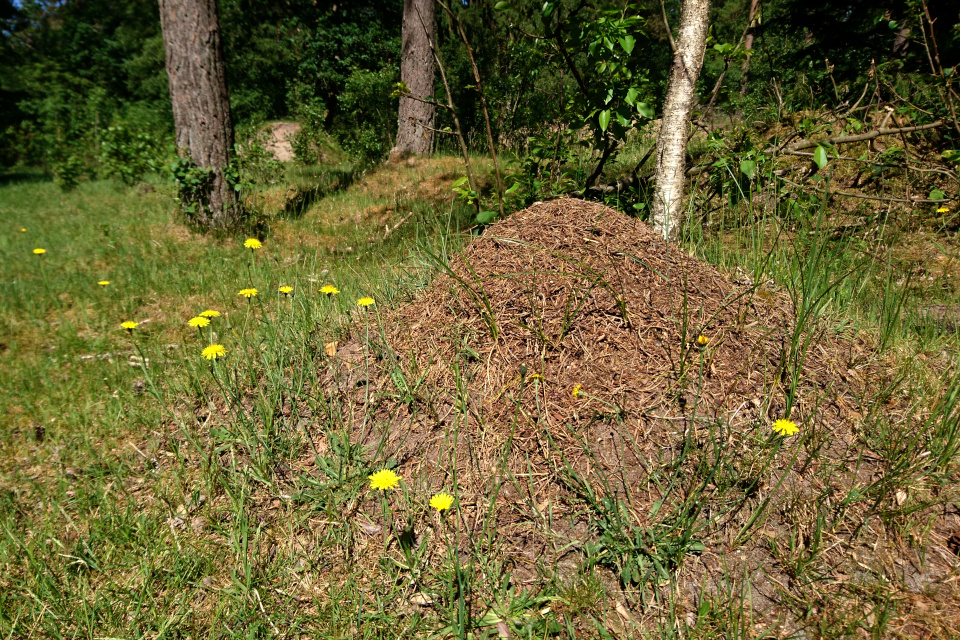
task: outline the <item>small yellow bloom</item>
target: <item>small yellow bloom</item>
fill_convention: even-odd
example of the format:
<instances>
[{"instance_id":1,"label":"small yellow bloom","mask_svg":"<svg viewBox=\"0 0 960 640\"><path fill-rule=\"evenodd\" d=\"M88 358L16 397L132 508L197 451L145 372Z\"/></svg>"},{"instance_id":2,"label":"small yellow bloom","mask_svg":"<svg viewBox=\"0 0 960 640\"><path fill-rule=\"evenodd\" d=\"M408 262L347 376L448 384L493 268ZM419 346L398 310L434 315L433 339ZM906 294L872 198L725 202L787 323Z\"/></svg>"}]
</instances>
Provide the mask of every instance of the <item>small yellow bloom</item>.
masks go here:
<instances>
[{"instance_id":1,"label":"small yellow bloom","mask_svg":"<svg viewBox=\"0 0 960 640\"><path fill-rule=\"evenodd\" d=\"M450 494L443 493L433 495L430 501L430 506L440 512L447 510L452 506L454 499Z\"/></svg>"},{"instance_id":2,"label":"small yellow bloom","mask_svg":"<svg viewBox=\"0 0 960 640\"><path fill-rule=\"evenodd\" d=\"M131 331L136 328L139 324L138 322L130 321L126 321L121 323L121 328Z\"/></svg>"},{"instance_id":3,"label":"small yellow bloom","mask_svg":"<svg viewBox=\"0 0 960 640\"><path fill-rule=\"evenodd\" d=\"M576 384L573 389L571 393L572 397L576 398L580 395L582 385L580 384Z\"/></svg>"},{"instance_id":4,"label":"small yellow bloom","mask_svg":"<svg viewBox=\"0 0 960 640\"><path fill-rule=\"evenodd\" d=\"M707 336L703 335L699 335L696 341L699 346L705 346L709 343L709 339Z\"/></svg>"},{"instance_id":5,"label":"small yellow bloom","mask_svg":"<svg viewBox=\"0 0 960 640\"><path fill-rule=\"evenodd\" d=\"M46 253L46 249L40 248L35 248L32 252L36 255L42 255Z\"/></svg>"},{"instance_id":6,"label":"small yellow bloom","mask_svg":"<svg viewBox=\"0 0 960 640\"><path fill-rule=\"evenodd\" d=\"M98 281L97 284L104 287L109 285L110 283L110 281L104 280L100 280L102 281Z\"/></svg>"},{"instance_id":7,"label":"small yellow bloom","mask_svg":"<svg viewBox=\"0 0 960 640\"><path fill-rule=\"evenodd\" d=\"M258 290L255 288L246 288L248 289L243 289L238 292L238 295L243 296L249 299L258 295Z\"/></svg>"},{"instance_id":8,"label":"small yellow bloom","mask_svg":"<svg viewBox=\"0 0 960 640\"><path fill-rule=\"evenodd\" d=\"M221 344L210 344L202 350L201 354L204 359L210 360L214 360L226 356L226 350Z\"/></svg>"},{"instance_id":9,"label":"small yellow bloom","mask_svg":"<svg viewBox=\"0 0 960 640\"><path fill-rule=\"evenodd\" d=\"M219 311L213 310L206 310L197 315L202 317L209 318L219 317L221 315Z\"/></svg>"},{"instance_id":10,"label":"small yellow bloom","mask_svg":"<svg viewBox=\"0 0 960 640\"><path fill-rule=\"evenodd\" d=\"M198 316L193 318L188 321L188 325L192 327L196 327L200 328L208 326L210 324L210 320L206 317Z\"/></svg>"},{"instance_id":11,"label":"small yellow bloom","mask_svg":"<svg viewBox=\"0 0 960 640\"><path fill-rule=\"evenodd\" d=\"M357 301L357 305L361 307L367 307L375 303L374 299L370 297L362 297Z\"/></svg>"},{"instance_id":12,"label":"small yellow bloom","mask_svg":"<svg viewBox=\"0 0 960 640\"><path fill-rule=\"evenodd\" d=\"M28 230L25 228L21 228L20 230L21 232L25 232Z\"/></svg>"},{"instance_id":13,"label":"small yellow bloom","mask_svg":"<svg viewBox=\"0 0 960 640\"><path fill-rule=\"evenodd\" d=\"M256 250L262 248L262 243L258 239L254 238L248 238L244 243L244 247L252 250Z\"/></svg>"},{"instance_id":14,"label":"small yellow bloom","mask_svg":"<svg viewBox=\"0 0 960 640\"><path fill-rule=\"evenodd\" d=\"M340 293L339 289L332 285L324 285L320 290L320 292L325 294L329 296Z\"/></svg>"},{"instance_id":15,"label":"small yellow bloom","mask_svg":"<svg viewBox=\"0 0 960 640\"><path fill-rule=\"evenodd\" d=\"M293 287L289 286L280 286L278 290L281 293L285 295L289 295L293 291Z\"/></svg>"},{"instance_id":16,"label":"small yellow bloom","mask_svg":"<svg viewBox=\"0 0 960 640\"><path fill-rule=\"evenodd\" d=\"M779 419L774 422L772 429L773 431L783 436L791 436L797 433L799 429L793 421L786 419Z\"/></svg>"},{"instance_id":17,"label":"small yellow bloom","mask_svg":"<svg viewBox=\"0 0 960 640\"><path fill-rule=\"evenodd\" d=\"M391 470L383 469L368 477L372 489L377 490L387 490L395 487L399 483L400 477Z\"/></svg>"},{"instance_id":18,"label":"small yellow bloom","mask_svg":"<svg viewBox=\"0 0 960 640\"><path fill-rule=\"evenodd\" d=\"M936 211L938 213L945 213L950 211L949 207L944 206L940 206Z\"/></svg>"}]
</instances>

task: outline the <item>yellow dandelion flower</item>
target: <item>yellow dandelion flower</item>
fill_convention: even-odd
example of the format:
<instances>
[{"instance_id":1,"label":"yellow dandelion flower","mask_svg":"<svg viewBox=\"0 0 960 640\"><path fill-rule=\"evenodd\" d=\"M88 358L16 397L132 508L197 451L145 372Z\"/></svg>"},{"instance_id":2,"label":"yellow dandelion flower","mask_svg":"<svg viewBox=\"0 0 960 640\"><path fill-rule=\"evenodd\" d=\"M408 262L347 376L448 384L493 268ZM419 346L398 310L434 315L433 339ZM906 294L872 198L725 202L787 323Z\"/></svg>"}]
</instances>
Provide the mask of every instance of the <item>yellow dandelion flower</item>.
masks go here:
<instances>
[{"instance_id":1,"label":"yellow dandelion flower","mask_svg":"<svg viewBox=\"0 0 960 640\"><path fill-rule=\"evenodd\" d=\"M200 328L208 326L210 322L209 318L200 316L192 318L188 321L188 325L192 327L196 327Z\"/></svg>"},{"instance_id":2,"label":"yellow dandelion flower","mask_svg":"<svg viewBox=\"0 0 960 640\"><path fill-rule=\"evenodd\" d=\"M244 241L244 247L252 250L256 250L262 248L262 243L258 239L254 238L250 238Z\"/></svg>"},{"instance_id":3,"label":"yellow dandelion flower","mask_svg":"<svg viewBox=\"0 0 960 640\"><path fill-rule=\"evenodd\" d=\"M699 346L705 346L709 343L709 339L707 336L703 335L699 335L696 341Z\"/></svg>"},{"instance_id":4,"label":"yellow dandelion flower","mask_svg":"<svg viewBox=\"0 0 960 640\"><path fill-rule=\"evenodd\" d=\"M451 495L444 493L440 493L432 496L430 502L430 506L440 512L447 510L452 506L454 499Z\"/></svg>"},{"instance_id":5,"label":"yellow dandelion flower","mask_svg":"<svg viewBox=\"0 0 960 640\"><path fill-rule=\"evenodd\" d=\"M213 310L206 310L197 315L201 317L210 318L218 317L221 315L219 311Z\"/></svg>"},{"instance_id":6,"label":"yellow dandelion flower","mask_svg":"<svg viewBox=\"0 0 960 640\"><path fill-rule=\"evenodd\" d=\"M786 419L779 419L774 422L772 429L773 431L783 436L791 436L797 433L799 430L797 426L793 421Z\"/></svg>"},{"instance_id":7,"label":"yellow dandelion flower","mask_svg":"<svg viewBox=\"0 0 960 640\"><path fill-rule=\"evenodd\" d=\"M289 286L280 286L278 289L279 292L285 295L289 295L293 291L293 287Z\"/></svg>"},{"instance_id":8,"label":"yellow dandelion flower","mask_svg":"<svg viewBox=\"0 0 960 640\"><path fill-rule=\"evenodd\" d=\"M387 469L383 469L369 476L370 484L371 488L375 490L387 490L395 487L399 483L400 477L391 470Z\"/></svg>"},{"instance_id":9,"label":"yellow dandelion flower","mask_svg":"<svg viewBox=\"0 0 960 640\"><path fill-rule=\"evenodd\" d=\"M320 290L320 292L325 294L329 296L341 293L334 285L324 285Z\"/></svg>"},{"instance_id":10,"label":"yellow dandelion flower","mask_svg":"<svg viewBox=\"0 0 960 640\"><path fill-rule=\"evenodd\" d=\"M943 206L938 208L936 211L938 213L946 213L950 211L949 207Z\"/></svg>"},{"instance_id":11,"label":"yellow dandelion flower","mask_svg":"<svg viewBox=\"0 0 960 640\"><path fill-rule=\"evenodd\" d=\"M110 281L104 280L100 280L102 281L98 281L97 284L104 287L109 285L110 283Z\"/></svg>"},{"instance_id":12,"label":"yellow dandelion flower","mask_svg":"<svg viewBox=\"0 0 960 640\"><path fill-rule=\"evenodd\" d=\"M576 384L573 389L571 393L572 397L577 398L580 394L582 385L580 384Z\"/></svg>"},{"instance_id":13,"label":"yellow dandelion flower","mask_svg":"<svg viewBox=\"0 0 960 640\"><path fill-rule=\"evenodd\" d=\"M258 295L258 290L255 288L247 288L239 291L238 295L245 297L249 299Z\"/></svg>"},{"instance_id":14,"label":"yellow dandelion flower","mask_svg":"<svg viewBox=\"0 0 960 640\"><path fill-rule=\"evenodd\" d=\"M204 359L209 360L214 360L226 356L226 350L221 344L210 344L202 350L201 354Z\"/></svg>"},{"instance_id":15,"label":"yellow dandelion flower","mask_svg":"<svg viewBox=\"0 0 960 640\"><path fill-rule=\"evenodd\" d=\"M133 321L126 321L121 323L121 328L131 331L137 327L140 323Z\"/></svg>"},{"instance_id":16,"label":"yellow dandelion flower","mask_svg":"<svg viewBox=\"0 0 960 640\"><path fill-rule=\"evenodd\" d=\"M20 232L26 232L27 230L26 228L22 228L21 227Z\"/></svg>"},{"instance_id":17,"label":"yellow dandelion flower","mask_svg":"<svg viewBox=\"0 0 960 640\"><path fill-rule=\"evenodd\" d=\"M357 301L357 305L361 307L367 307L375 303L374 299L370 297L362 297Z\"/></svg>"},{"instance_id":18,"label":"yellow dandelion flower","mask_svg":"<svg viewBox=\"0 0 960 640\"><path fill-rule=\"evenodd\" d=\"M46 249L42 248L35 248L32 252L36 255L42 255L46 253Z\"/></svg>"}]
</instances>

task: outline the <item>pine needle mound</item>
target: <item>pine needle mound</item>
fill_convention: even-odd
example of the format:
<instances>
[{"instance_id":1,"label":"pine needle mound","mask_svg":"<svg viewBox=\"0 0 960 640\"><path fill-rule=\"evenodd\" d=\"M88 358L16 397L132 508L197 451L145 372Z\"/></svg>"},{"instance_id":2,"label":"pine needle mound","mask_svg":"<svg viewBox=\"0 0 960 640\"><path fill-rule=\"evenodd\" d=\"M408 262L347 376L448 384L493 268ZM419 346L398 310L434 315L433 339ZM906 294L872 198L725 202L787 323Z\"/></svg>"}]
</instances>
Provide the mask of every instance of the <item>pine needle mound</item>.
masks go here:
<instances>
[{"instance_id":1,"label":"pine needle mound","mask_svg":"<svg viewBox=\"0 0 960 640\"><path fill-rule=\"evenodd\" d=\"M708 421L721 423L733 434L761 425L766 429L784 413L788 368L792 307L784 296L748 284L733 284L714 268L683 253L644 224L600 204L566 198L533 206L488 229L417 299L392 312L385 322L388 347L380 388L389 394L416 388L415 400L399 408L388 402L391 425L403 420L404 429L391 429L390 441L398 459L414 468L437 465L449 474L454 460L439 461L452 424L467 422L470 433L495 460L502 444L510 438L512 451L537 458L547 450L550 439L578 469L589 467L580 440L599 444L600 457L621 455L623 432L652 453L676 441L679 433ZM818 405L816 420L835 419L854 406L836 359L824 357L827 352L849 351L852 347L821 344L807 358L791 417L799 424ZM610 459L609 472L635 476L643 470L638 460ZM554 484L550 473L531 484ZM466 455L458 457L457 466L466 472Z\"/></svg>"},{"instance_id":2,"label":"pine needle mound","mask_svg":"<svg viewBox=\"0 0 960 640\"><path fill-rule=\"evenodd\" d=\"M874 356L855 336L811 325L800 337L810 341L802 359L795 350L794 307L784 292L745 281L737 283L665 241L643 223L596 203L568 199L536 204L485 230L428 288L399 308L368 311L365 325L329 359L328 391L346 400L353 437L375 458L395 467L414 497L441 491L456 495L458 516L447 523L466 533L460 544L495 531L497 552L514 578L536 581L544 566L561 567L592 557L623 585L662 585L666 572L685 567L679 578L696 591L722 572L730 553L750 576L755 605L776 611L778 585L792 581L774 539L818 541L824 521L835 544L819 555L818 566L847 566L852 547L863 557L907 553L895 538L863 527L880 505L906 509L912 496L895 505L877 482L886 464L880 456L864 456L871 438L864 419L882 409L884 419L931 440L945 422L906 412L905 403L887 398L882 408L866 392L884 383ZM800 432L787 438L773 434L773 424L785 416L792 396L790 415Z\"/></svg>"}]
</instances>

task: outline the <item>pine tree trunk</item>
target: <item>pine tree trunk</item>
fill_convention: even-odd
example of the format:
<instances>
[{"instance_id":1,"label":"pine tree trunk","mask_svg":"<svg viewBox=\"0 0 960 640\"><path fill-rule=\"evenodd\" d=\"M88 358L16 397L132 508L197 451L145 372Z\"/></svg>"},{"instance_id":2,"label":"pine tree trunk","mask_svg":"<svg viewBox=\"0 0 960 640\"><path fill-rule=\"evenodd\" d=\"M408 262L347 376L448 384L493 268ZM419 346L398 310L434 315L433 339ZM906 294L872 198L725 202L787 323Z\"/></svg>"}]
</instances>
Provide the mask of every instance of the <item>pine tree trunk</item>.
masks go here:
<instances>
[{"instance_id":1,"label":"pine tree trunk","mask_svg":"<svg viewBox=\"0 0 960 640\"><path fill-rule=\"evenodd\" d=\"M410 155L431 155L433 144L434 106L421 101L434 96L435 65L430 43L435 37L435 0L404 0L404 8L402 30L401 79L415 99L400 97L398 115L398 130L395 147L391 151L391 157Z\"/></svg>"},{"instance_id":2,"label":"pine tree trunk","mask_svg":"<svg viewBox=\"0 0 960 640\"><path fill-rule=\"evenodd\" d=\"M680 215L685 177L685 161L690 112L695 100L695 86L703 61L708 28L709 0L683 0L677 46L667 92L657 145L657 163L651 221L655 229L668 238Z\"/></svg>"},{"instance_id":3,"label":"pine tree trunk","mask_svg":"<svg viewBox=\"0 0 960 640\"><path fill-rule=\"evenodd\" d=\"M227 87L217 4L216 0L159 0L161 24L165 46L166 62L173 111L178 154L190 160L200 170L192 170L189 179L179 181L181 206L191 223L204 230L230 231L237 228L242 221L243 212L233 187L225 178L224 171L230 163L234 140L234 135Z\"/></svg>"}]
</instances>

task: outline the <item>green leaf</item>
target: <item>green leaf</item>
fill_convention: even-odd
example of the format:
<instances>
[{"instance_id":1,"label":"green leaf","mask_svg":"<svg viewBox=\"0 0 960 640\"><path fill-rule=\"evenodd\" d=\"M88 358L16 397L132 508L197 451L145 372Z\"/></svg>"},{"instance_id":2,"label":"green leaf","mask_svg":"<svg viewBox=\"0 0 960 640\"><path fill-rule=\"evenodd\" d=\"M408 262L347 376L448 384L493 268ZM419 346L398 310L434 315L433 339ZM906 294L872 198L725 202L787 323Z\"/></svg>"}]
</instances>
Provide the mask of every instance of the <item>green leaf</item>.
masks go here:
<instances>
[{"instance_id":1,"label":"green leaf","mask_svg":"<svg viewBox=\"0 0 960 640\"><path fill-rule=\"evenodd\" d=\"M630 55L635 47L636 41L634 37L630 35L624 37L619 39L620 44L627 54Z\"/></svg>"},{"instance_id":2,"label":"green leaf","mask_svg":"<svg viewBox=\"0 0 960 640\"><path fill-rule=\"evenodd\" d=\"M818 145L814 153L813 157L814 161L818 166L818 168L822 170L827 164L829 159L826 151L823 147Z\"/></svg>"},{"instance_id":3,"label":"green leaf","mask_svg":"<svg viewBox=\"0 0 960 640\"><path fill-rule=\"evenodd\" d=\"M655 115L654 109L645 102L639 102L636 106L639 113L644 117L649 119L653 119Z\"/></svg>"},{"instance_id":4,"label":"green leaf","mask_svg":"<svg viewBox=\"0 0 960 640\"><path fill-rule=\"evenodd\" d=\"M451 185L451 189L453 189L454 190L463 185L468 181L468 177L462 177L456 181Z\"/></svg>"},{"instance_id":5,"label":"green leaf","mask_svg":"<svg viewBox=\"0 0 960 640\"><path fill-rule=\"evenodd\" d=\"M555 3L548 0L547 2L544 2L542 9L542 14L544 18L549 18L552 14L555 8Z\"/></svg>"},{"instance_id":6,"label":"green leaf","mask_svg":"<svg viewBox=\"0 0 960 640\"><path fill-rule=\"evenodd\" d=\"M488 224L497 218L497 214L495 211L480 211L475 218L475 222L479 224Z\"/></svg>"},{"instance_id":7,"label":"green leaf","mask_svg":"<svg viewBox=\"0 0 960 640\"><path fill-rule=\"evenodd\" d=\"M639 93L637 89L631 87L627 92L625 98L625 102L629 105L633 106Z\"/></svg>"},{"instance_id":8,"label":"green leaf","mask_svg":"<svg viewBox=\"0 0 960 640\"><path fill-rule=\"evenodd\" d=\"M601 130L605 132L608 126L610 119L610 110L604 110L599 113L598 119Z\"/></svg>"},{"instance_id":9,"label":"green leaf","mask_svg":"<svg viewBox=\"0 0 960 640\"><path fill-rule=\"evenodd\" d=\"M504 191L504 194L507 195L512 194L518 191L520 187L520 182L516 182L510 187Z\"/></svg>"},{"instance_id":10,"label":"green leaf","mask_svg":"<svg viewBox=\"0 0 960 640\"><path fill-rule=\"evenodd\" d=\"M496 3L494 9L498 11L504 11L510 9L511 7L510 3L505 1L501 1Z\"/></svg>"},{"instance_id":11,"label":"green leaf","mask_svg":"<svg viewBox=\"0 0 960 640\"><path fill-rule=\"evenodd\" d=\"M756 170L756 162L749 160L743 160L740 164L740 171L750 179L753 180Z\"/></svg>"},{"instance_id":12,"label":"green leaf","mask_svg":"<svg viewBox=\"0 0 960 640\"><path fill-rule=\"evenodd\" d=\"M896 29L898 25L897 21L893 20L890 20L888 24L889 28L892 30Z\"/></svg>"},{"instance_id":13,"label":"green leaf","mask_svg":"<svg viewBox=\"0 0 960 640\"><path fill-rule=\"evenodd\" d=\"M945 199L945 193L939 189L935 189L930 192L929 197L930 200L941 201Z\"/></svg>"}]
</instances>

